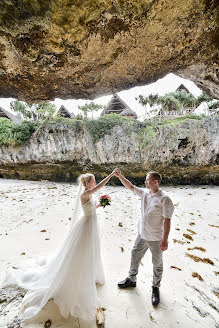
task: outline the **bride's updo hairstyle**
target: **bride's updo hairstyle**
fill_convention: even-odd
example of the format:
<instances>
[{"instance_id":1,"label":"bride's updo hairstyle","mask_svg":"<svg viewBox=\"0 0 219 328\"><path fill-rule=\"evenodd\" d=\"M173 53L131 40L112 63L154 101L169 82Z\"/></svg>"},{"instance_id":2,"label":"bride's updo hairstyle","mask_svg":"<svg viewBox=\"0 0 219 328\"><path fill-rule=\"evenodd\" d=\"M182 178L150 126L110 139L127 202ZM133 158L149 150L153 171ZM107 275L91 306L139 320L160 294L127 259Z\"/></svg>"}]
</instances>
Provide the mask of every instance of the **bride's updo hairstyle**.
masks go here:
<instances>
[{"instance_id":1,"label":"bride's updo hairstyle","mask_svg":"<svg viewBox=\"0 0 219 328\"><path fill-rule=\"evenodd\" d=\"M94 178L94 175L90 173L88 173L80 175L78 179L79 183L83 183L82 184L86 189L86 183L91 181L92 178Z\"/></svg>"}]
</instances>

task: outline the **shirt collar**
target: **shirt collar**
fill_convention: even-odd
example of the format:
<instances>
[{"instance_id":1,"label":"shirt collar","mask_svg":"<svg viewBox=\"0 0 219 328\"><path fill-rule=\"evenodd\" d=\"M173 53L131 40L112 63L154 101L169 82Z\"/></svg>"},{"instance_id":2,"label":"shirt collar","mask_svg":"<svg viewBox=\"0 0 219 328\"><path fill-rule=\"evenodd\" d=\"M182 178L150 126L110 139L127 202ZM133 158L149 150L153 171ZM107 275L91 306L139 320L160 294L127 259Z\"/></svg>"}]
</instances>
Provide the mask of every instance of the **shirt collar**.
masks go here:
<instances>
[{"instance_id":1,"label":"shirt collar","mask_svg":"<svg viewBox=\"0 0 219 328\"><path fill-rule=\"evenodd\" d=\"M149 192L149 194L152 196L156 196L154 197L159 196L160 196L162 192L162 191L160 188L156 193L152 193L150 189Z\"/></svg>"}]
</instances>

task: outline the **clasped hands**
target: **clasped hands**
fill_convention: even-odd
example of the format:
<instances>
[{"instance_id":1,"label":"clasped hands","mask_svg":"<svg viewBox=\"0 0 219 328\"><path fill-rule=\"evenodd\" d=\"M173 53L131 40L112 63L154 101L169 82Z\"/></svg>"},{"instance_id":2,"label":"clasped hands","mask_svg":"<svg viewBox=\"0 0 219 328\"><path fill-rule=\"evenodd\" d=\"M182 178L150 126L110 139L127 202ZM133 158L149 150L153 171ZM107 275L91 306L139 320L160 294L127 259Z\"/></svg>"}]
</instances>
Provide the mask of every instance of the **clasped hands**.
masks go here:
<instances>
[{"instance_id":1,"label":"clasped hands","mask_svg":"<svg viewBox=\"0 0 219 328\"><path fill-rule=\"evenodd\" d=\"M119 177L120 174L121 176L121 172L119 168L117 168L113 170L113 175Z\"/></svg>"}]
</instances>

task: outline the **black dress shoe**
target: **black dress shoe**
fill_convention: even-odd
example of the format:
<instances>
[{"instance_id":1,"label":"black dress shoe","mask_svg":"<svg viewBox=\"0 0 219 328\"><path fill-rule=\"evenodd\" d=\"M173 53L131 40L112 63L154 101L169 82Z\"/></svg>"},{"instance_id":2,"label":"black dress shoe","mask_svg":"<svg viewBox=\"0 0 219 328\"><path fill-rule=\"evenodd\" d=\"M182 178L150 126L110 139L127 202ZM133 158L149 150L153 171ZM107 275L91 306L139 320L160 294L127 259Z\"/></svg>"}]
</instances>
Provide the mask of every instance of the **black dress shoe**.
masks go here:
<instances>
[{"instance_id":1,"label":"black dress shoe","mask_svg":"<svg viewBox=\"0 0 219 328\"><path fill-rule=\"evenodd\" d=\"M152 305L156 306L157 305L159 304L160 300L160 298L159 287L153 287L152 285Z\"/></svg>"},{"instance_id":2,"label":"black dress shoe","mask_svg":"<svg viewBox=\"0 0 219 328\"><path fill-rule=\"evenodd\" d=\"M118 287L121 288L136 287L136 282L133 282L130 278L126 278L125 280L118 283Z\"/></svg>"}]
</instances>

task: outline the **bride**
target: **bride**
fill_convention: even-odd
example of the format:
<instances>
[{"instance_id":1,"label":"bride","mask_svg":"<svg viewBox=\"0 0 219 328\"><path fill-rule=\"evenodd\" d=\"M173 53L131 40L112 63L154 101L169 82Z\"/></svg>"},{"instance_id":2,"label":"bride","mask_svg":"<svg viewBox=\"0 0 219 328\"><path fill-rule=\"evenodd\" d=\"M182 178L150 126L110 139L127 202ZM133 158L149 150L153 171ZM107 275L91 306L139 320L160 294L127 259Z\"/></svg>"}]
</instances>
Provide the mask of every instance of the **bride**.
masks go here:
<instances>
[{"instance_id":1,"label":"bride","mask_svg":"<svg viewBox=\"0 0 219 328\"><path fill-rule=\"evenodd\" d=\"M75 204L71 226L67 237L55 256L47 263L36 270L31 270L24 273L23 270L9 270L4 286L15 284L28 290L23 300L23 304L26 308L24 312L24 319L29 319L35 316L51 298L58 306L63 317L67 318L69 314L84 320L94 320L96 312L102 315L99 311L100 305L100 301L97 294L96 283L104 284L104 275L100 251L100 240L98 222L96 214L96 208L102 205L96 205L96 201L91 196L105 185L115 173L115 169L109 176L104 179L96 186L94 174L82 174L79 178L80 181Z\"/></svg>"}]
</instances>

